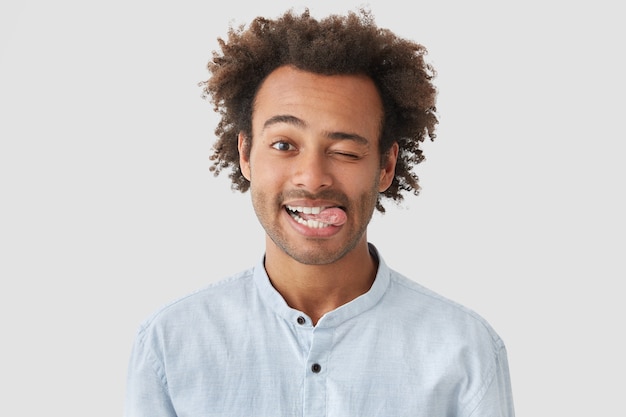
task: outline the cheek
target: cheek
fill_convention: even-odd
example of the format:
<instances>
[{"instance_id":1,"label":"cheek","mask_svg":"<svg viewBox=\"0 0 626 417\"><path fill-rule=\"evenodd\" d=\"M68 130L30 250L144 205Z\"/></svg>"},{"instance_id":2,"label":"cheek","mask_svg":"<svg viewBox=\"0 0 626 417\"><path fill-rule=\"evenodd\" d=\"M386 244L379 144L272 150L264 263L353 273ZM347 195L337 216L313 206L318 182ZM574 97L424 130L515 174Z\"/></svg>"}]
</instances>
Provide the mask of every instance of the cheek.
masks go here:
<instances>
[{"instance_id":1,"label":"cheek","mask_svg":"<svg viewBox=\"0 0 626 417\"><path fill-rule=\"evenodd\" d=\"M264 161L257 159L252 159L250 165L250 178L251 186L253 185L260 189L260 191L268 191L271 189L276 187L285 182L285 178L288 178L288 173L281 164L273 163L267 163Z\"/></svg>"},{"instance_id":2,"label":"cheek","mask_svg":"<svg viewBox=\"0 0 626 417\"><path fill-rule=\"evenodd\" d=\"M377 163L373 163L366 167L362 167L357 171L350 173L347 177L352 187L354 187L360 190L369 190L373 188L377 188L381 178L381 171L380 167Z\"/></svg>"}]
</instances>

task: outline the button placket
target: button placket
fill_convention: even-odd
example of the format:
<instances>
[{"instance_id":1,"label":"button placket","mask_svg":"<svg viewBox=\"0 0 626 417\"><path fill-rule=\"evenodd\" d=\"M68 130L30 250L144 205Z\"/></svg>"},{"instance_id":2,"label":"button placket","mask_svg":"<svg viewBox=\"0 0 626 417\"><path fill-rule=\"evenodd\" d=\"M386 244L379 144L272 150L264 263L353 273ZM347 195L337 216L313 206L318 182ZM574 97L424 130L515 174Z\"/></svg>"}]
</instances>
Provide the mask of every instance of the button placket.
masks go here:
<instances>
[{"instance_id":1,"label":"button placket","mask_svg":"<svg viewBox=\"0 0 626 417\"><path fill-rule=\"evenodd\" d=\"M327 379L326 379L328 360L331 351L333 338L333 328L325 328L315 327L313 333L311 348L306 363L306 373L305 378L303 403L304 407L304 416L323 416L326 408L326 389Z\"/></svg>"}]
</instances>

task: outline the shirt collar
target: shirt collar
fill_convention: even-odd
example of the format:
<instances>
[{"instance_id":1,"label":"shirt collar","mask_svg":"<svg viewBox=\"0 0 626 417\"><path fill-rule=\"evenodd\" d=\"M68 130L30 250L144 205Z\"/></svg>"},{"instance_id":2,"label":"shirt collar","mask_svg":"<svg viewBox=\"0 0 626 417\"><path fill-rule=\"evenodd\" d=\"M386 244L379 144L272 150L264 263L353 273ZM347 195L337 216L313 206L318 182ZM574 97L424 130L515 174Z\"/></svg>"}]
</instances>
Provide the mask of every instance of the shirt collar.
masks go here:
<instances>
[{"instance_id":1,"label":"shirt collar","mask_svg":"<svg viewBox=\"0 0 626 417\"><path fill-rule=\"evenodd\" d=\"M373 244L369 243L369 250L378 260L378 270L373 284L370 289L366 293L343 305L325 314L318 322L316 327L321 328L335 327L348 320L368 310L377 304L387 290L390 279L390 273L389 269ZM277 314L291 323L298 323L298 318L303 316L306 320L305 326L312 327L312 321L306 314L298 310L289 307L284 299L272 285L264 267L264 255L254 268L254 280L264 303Z\"/></svg>"}]
</instances>

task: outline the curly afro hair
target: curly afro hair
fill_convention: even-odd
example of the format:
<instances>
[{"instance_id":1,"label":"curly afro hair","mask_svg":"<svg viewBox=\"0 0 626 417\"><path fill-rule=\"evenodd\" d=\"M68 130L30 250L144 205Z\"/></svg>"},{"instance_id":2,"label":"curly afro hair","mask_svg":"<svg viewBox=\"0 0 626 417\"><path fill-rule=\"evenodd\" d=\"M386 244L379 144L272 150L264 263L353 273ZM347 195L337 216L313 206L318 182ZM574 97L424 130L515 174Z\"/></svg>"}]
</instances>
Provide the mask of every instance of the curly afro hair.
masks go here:
<instances>
[{"instance_id":1,"label":"curly afro hair","mask_svg":"<svg viewBox=\"0 0 626 417\"><path fill-rule=\"evenodd\" d=\"M392 199L397 203L403 200L403 192L419 193L418 177L411 169L425 158L420 145L427 137L433 141L435 128L438 122L435 108L437 91L432 82L436 72L425 60L426 48L418 43L400 38L390 31L377 27L370 12L362 9L344 15L333 15L317 20L311 16L308 9L298 16L291 9L275 20L259 17L255 18L246 29L244 25L229 28L227 39L217 38L221 52L215 51L207 66L211 77L201 84L204 98L210 97L215 110L221 118L215 130L218 139L213 146L211 171L217 176L223 169L229 168L233 189L246 192L250 182L241 174L237 144L238 133L243 132L247 138L251 138L253 101L260 84L272 71L281 66L290 65L302 70L326 75L349 74L364 74L373 80L382 98L384 114L379 145L381 161L394 142L400 144L394 179L390 187L380 194L376 207L381 212L386 211L380 201L381 196Z\"/></svg>"}]
</instances>

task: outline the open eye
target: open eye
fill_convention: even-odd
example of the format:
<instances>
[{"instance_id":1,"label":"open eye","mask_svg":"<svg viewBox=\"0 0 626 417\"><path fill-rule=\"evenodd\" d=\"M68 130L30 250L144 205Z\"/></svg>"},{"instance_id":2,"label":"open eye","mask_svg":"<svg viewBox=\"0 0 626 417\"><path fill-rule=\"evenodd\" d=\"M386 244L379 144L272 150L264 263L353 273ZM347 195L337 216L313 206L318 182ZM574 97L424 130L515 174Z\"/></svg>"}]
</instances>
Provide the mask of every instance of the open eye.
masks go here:
<instances>
[{"instance_id":1,"label":"open eye","mask_svg":"<svg viewBox=\"0 0 626 417\"><path fill-rule=\"evenodd\" d=\"M277 150L282 151L288 151L295 150L295 147L289 143L285 141L277 141L272 144L271 147Z\"/></svg>"}]
</instances>

